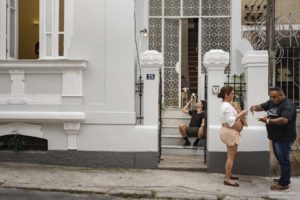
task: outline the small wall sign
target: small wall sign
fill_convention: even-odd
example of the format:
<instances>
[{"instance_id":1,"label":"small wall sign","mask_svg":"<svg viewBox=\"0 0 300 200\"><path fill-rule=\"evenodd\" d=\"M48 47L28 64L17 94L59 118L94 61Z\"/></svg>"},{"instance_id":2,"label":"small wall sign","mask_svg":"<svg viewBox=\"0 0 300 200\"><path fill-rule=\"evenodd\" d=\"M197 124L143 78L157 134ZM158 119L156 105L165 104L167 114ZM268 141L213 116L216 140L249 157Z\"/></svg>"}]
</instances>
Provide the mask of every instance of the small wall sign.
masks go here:
<instances>
[{"instance_id":1,"label":"small wall sign","mask_svg":"<svg viewBox=\"0 0 300 200\"><path fill-rule=\"evenodd\" d=\"M212 88L212 94L218 94L219 92L219 86L217 85L213 85Z\"/></svg>"},{"instance_id":2,"label":"small wall sign","mask_svg":"<svg viewBox=\"0 0 300 200\"><path fill-rule=\"evenodd\" d=\"M155 80L155 74L146 74L146 79L149 80Z\"/></svg>"}]
</instances>

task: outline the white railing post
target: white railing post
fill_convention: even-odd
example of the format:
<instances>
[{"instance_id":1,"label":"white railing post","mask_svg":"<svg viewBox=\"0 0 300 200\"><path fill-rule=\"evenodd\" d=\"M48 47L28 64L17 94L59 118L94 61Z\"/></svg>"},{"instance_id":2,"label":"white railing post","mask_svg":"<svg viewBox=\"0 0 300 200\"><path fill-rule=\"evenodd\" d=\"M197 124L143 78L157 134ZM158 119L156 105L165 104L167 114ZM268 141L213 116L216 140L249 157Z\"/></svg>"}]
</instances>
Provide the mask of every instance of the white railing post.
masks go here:
<instances>
[{"instance_id":1,"label":"white railing post","mask_svg":"<svg viewBox=\"0 0 300 200\"><path fill-rule=\"evenodd\" d=\"M158 126L158 122L159 102L159 84L160 78L159 71L162 65L163 60L162 58L162 54L156 51L146 51L141 54L141 64L144 83L144 107L143 105L144 111L144 125L157 126Z\"/></svg>"}]
</instances>

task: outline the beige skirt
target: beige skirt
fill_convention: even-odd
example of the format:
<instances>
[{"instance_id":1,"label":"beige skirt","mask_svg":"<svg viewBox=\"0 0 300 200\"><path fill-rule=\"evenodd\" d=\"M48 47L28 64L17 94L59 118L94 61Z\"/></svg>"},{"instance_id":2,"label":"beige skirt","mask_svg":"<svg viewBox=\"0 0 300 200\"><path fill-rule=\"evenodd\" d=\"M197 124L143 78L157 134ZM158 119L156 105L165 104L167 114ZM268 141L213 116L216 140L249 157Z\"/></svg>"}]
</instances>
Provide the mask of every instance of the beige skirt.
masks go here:
<instances>
[{"instance_id":1,"label":"beige skirt","mask_svg":"<svg viewBox=\"0 0 300 200\"><path fill-rule=\"evenodd\" d=\"M223 143L229 146L234 146L235 144L239 144L240 142L240 136L241 138L240 132L236 131L235 129L224 127L223 128L222 126L221 131L220 137Z\"/></svg>"}]
</instances>

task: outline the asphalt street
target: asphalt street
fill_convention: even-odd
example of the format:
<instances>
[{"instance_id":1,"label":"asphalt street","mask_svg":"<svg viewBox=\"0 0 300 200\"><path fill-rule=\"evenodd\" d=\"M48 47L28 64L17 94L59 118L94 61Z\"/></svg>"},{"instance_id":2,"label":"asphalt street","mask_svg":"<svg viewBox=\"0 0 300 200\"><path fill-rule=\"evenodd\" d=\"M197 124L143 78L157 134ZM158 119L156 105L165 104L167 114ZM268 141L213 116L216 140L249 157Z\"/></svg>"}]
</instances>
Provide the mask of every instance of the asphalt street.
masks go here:
<instances>
[{"instance_id":1,"label":"asphalt street","mask_svg":"<svg viewBox=\"0 0 300 200\"><path fill-rule=\"evenodd\" d=\"M96 194L84 194L76 193L56 192L41 191L31 190L27 190L11 188L0 188L0 200L121 200L122 198L108 196L104 195Z\"/></svg>"}]
</instances>

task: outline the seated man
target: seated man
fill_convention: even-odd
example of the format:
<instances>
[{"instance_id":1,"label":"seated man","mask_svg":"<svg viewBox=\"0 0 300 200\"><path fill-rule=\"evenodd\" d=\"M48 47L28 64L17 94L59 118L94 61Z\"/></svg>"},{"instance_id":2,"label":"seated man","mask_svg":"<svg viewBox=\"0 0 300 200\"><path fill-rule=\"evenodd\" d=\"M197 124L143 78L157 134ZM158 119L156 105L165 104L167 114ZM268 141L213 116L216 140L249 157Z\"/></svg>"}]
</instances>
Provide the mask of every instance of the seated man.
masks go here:
<instances>
[{"instance_id":1,"label":"seated man","mask_svg":"<svg viewBox=\"0 0 300 200\"><path fill-rule=\"evenodd\" d=\"M182 108L182 112L183 112L190 115L191 116L191 120L188 128L184 123L179 124L179 130L182 136L185 140L184 146L190 146L191 144L188 138L189 137L197 137L193 144L194 147L197 147L200 139L204 137L205 122L206 116L206 111L205 113L206 106L206 102L202 100L198 103L195 104L195 110L189 110L189 107L192 102L192 100L191 100Z\"/></svg>"}]
</instances>

